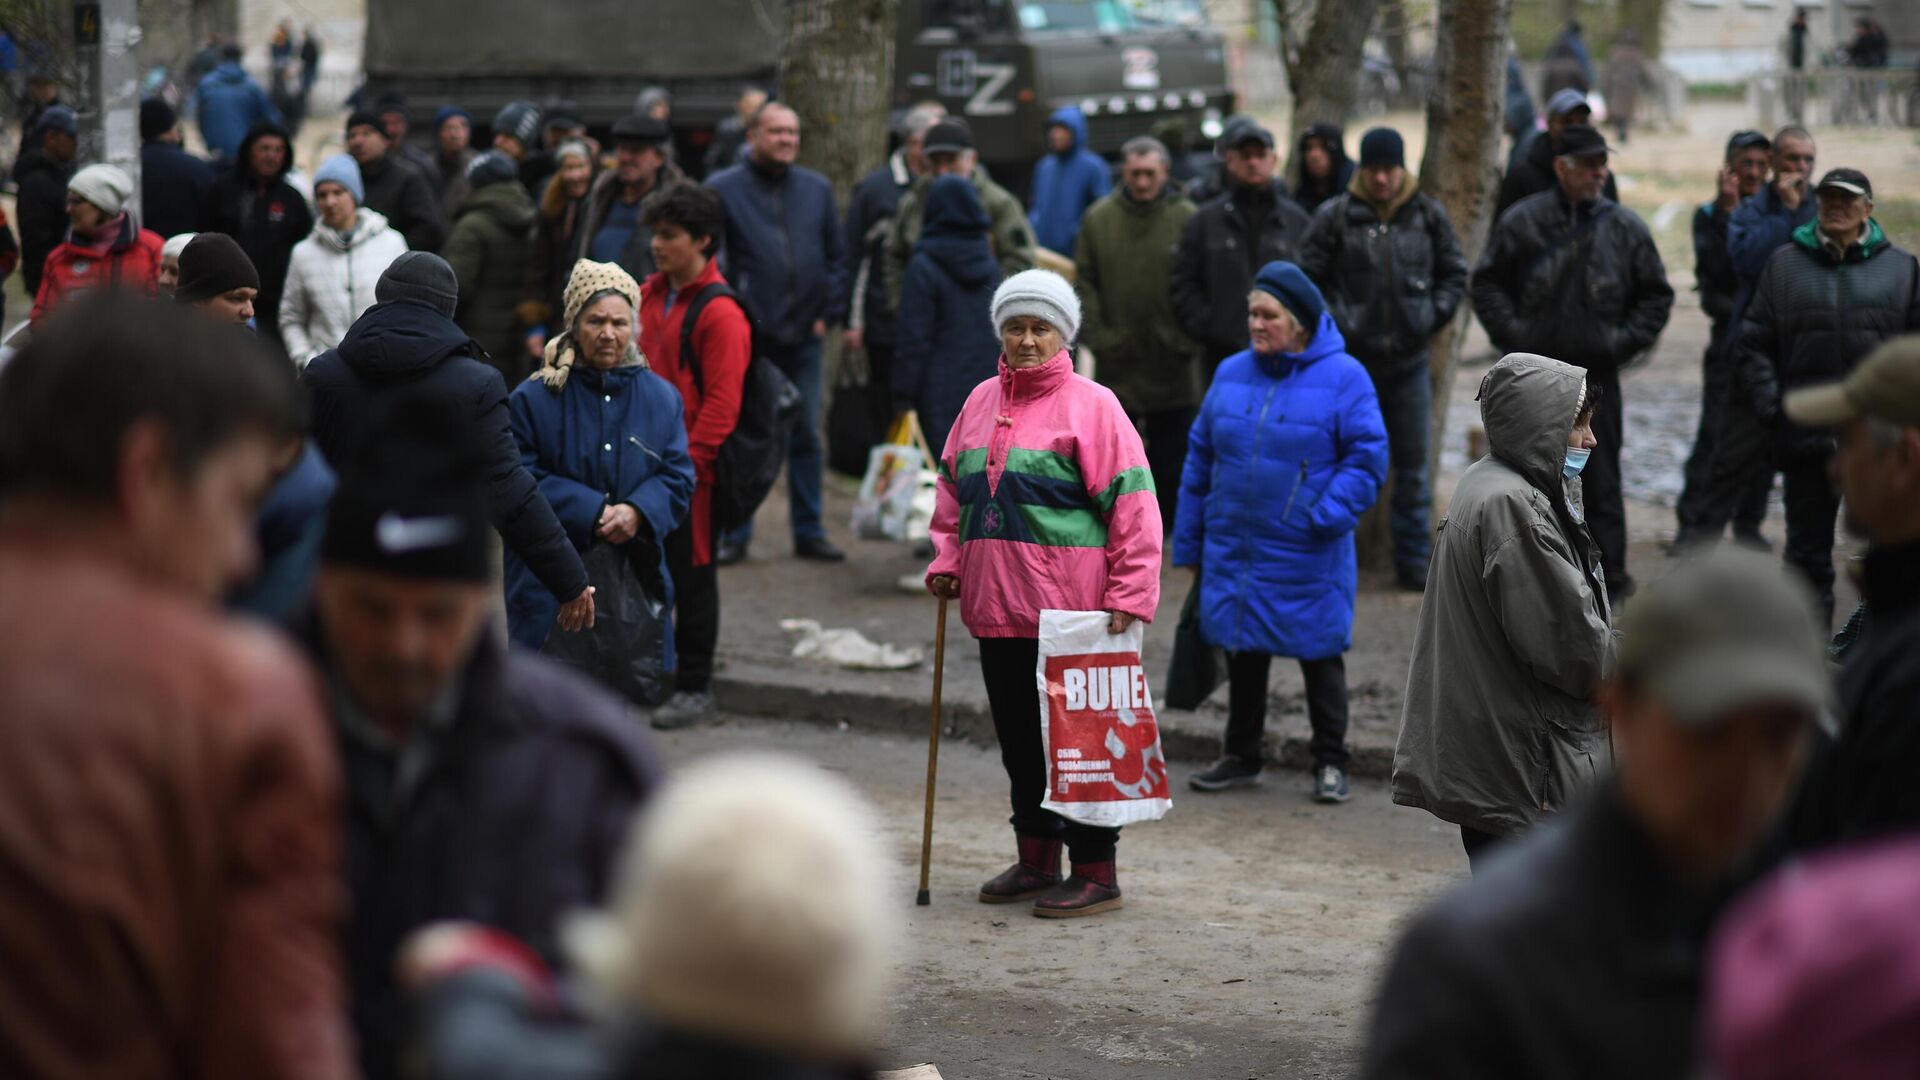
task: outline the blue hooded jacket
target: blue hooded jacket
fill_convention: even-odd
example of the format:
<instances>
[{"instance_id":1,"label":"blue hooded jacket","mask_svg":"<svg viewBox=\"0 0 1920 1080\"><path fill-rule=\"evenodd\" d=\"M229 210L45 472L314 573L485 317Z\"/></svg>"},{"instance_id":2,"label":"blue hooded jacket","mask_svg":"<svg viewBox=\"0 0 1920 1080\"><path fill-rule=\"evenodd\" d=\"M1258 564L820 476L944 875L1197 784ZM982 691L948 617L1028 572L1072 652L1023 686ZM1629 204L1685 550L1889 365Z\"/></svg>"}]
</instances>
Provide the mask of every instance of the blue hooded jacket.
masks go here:
<instances>
[{"instance_id":1,"label":"blue hooded jacket","mask_svg":"<svg viewBox=\"0 0 1920 1080\"><path fill-rule=\"evenodd\" d=\"M1389 463L1387 438L1372 382L1363 365L1349 354L1332 316L1324 313L1304 353L1261 356L1248 349L1223 361L1191 430L1174 531L1174 565L1201 567L1201 630L1205 641L1219 648L1311 660L1340 656L1351 646L1357 572L1353 532L1361 515L1375 503Z\"/></svg>"},{"instance_id":2,"label":"blue hooded jacket","mask_svg":"<svg viewBox=\"0 0 1920 1080\"><path fill-rule=\"evenodd\" d=\"M283 126L284 120L263 89L247 75L238 62L227 61L203 78L196 91L197 119L203 139L217 160L234 160L251 127L263 120Z\"/></svg>"},{"instance_id":3,"label":"blue hooded jacket","mask_svg":"<svg viewBox=\"0 0 1920 1080\"><path fill-rule=\"evenodd\" d=\"M631 503L643 525L629 549L651 556L647 565L634 564L645 585L671 610L673 593L664 553L665 539L679 527L687 512L695 483L678 389L649 369L636 365L601 371L577 363L558 394L539 378L521 382L508 399L521 460L576 549L584 554L596 541L594 534L602 512L609 504ZM511 550L505 553L504 586L511 641L535 650L545 642L559 609L559 601ZM671 629L663 635L663 670L674 670Z\"/></svg>"},{"instance_id":4,"label":"blue hooded jacket","mask_svg":"<svg viewBox=\"0 0 1920 1080\"><path fill-rule=\"evenodd\" d=\"M970 179L947 175L934 180L928 188L923 230L903 280L900 306L896 318L896 355L891 388L897 406L916 409L931 448L939 454L971 390L996 374L1001 345L990 315L993 295L1002 279L1002 270L989 245L990 220Z\"/></svg>"},{"instance_id":5,"label":"blue hooded jacket","mask_svg":"<svg viewBox=\"0 0 1920 1080\"><path fill-rule=\"evenodd\" d=\"M1082 217L1093 203L1108 193L1111 185L1110 170L1105 160L1087 149L1087 121L1078 106L1066 106L1054 111L1047 127L1064 126L1073 133L1073 145L1064 153L1048 153L1035 167L1029 218L1039 244L1061 255L1072 257Z\"/></svg>"}]
</instances>

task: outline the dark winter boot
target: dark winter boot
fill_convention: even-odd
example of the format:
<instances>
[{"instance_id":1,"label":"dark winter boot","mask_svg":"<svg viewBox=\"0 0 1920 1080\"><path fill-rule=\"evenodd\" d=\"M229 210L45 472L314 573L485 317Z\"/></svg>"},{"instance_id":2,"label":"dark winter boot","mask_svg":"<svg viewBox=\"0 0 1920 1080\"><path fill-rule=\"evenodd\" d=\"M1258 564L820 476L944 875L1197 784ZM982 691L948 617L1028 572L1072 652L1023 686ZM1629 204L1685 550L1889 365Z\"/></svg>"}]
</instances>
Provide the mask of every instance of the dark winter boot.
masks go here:
<instances>
[{"instance_id":1,"label":"dark winter boot","mask_svg":"<svg viewBox=\"0 0 1920 1080\"><path fill-rule=\"evenodd\" d=\"M1122 905L1122 897L1117 882L1115 861L1096 863L1073 863L1071 876L1045 893L1035 904L1033 915L1044 918L1072 918L1092 915L1119 909Z\"/></svg>"},{"instance_id":2,"label":"dark winter boot","mask_svg":"<svg viewBox=\"0 0 1920 1080\"><path fill-rule=\"evenodd\" d=\"M1012 903L1034 899L1062 882L1059 872L1062 840L1017 836L1018 863L982 886L979 893L980 902L994 904Z\"/></svg>"}]
</instances>

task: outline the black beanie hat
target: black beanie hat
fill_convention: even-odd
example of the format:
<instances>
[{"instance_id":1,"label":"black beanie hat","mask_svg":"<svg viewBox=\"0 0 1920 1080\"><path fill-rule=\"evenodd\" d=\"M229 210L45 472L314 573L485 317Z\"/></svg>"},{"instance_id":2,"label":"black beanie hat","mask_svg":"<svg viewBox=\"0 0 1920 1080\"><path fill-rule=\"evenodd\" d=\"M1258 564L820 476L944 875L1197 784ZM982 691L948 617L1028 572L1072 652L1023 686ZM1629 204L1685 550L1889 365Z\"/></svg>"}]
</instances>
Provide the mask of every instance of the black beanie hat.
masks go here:
<instances>
[{"instance_id":1,"label":"black beanie hat","mask_svg":"<svg viewBox=\"0 0 1920 1080\"><path fill-rule=\"evenodd\" d=\"M488 583L496 568L487 509L488 452L471 419L460 415L449 401L423 392L405 394L375 414L341 471L329 509L321 555L322 563L358 567L403 578Z\"/></svg>"},{"instance_id":2,"label":"black beanie hat","mask_svg":"<svg viewBox=\"0 0 1920 1080\"><path fill-rule=\"evenodd\" d=\"M383 272L376 285L376 301L383 302L414 300L428 304L446 318L452 318L456 309L459 293L457 277L449 264L438 255L421 251L410 251L401 255Z\"/></svg>"},{"instance_id":3,"label":"black beanie hat","mask_svg":"<svg viewBox=\"0 0 1920 1080\"><path fill-rule=\"evenodd\" d=\"M1379 127L1370 130L1363 135L1360 145L1358 164L1362 167L1388 167L1405 165L1404 141L1401 135L1391 128Z\"/></svg>"},{"instance_id":4,"label":"black beanie hat","mask_svg":"<svg viewBox=\"0 0 1920 1080\"><path fill-rule=\"evenodd\" d=\"M178 123L177 112L163 100L155 98L149 98L140 101L139 116L140 137L144 141L149 141L173 129Z\"/></svg>"},{"instance_id":5,"label":"black beanie hat","mask_svg":"<svg viewBox=\"0 0 1920 1080\"><path fill-rule=\"evenodd\" d=\"M174 296L177 302L192 303L204 301L238 288L260 289L260 277L251 260L233 238L224 233L209 232L198 234L184 247L179 259L179 277Z\"/></svg>"},{"instance_id":6,"label":"black beanie hat","mask_svg":"<svg viewBox=\"0 0 1920 1080\"><path fill-rule=\"evenodd\" d=\"M349 115L344 130L350 133L353 128L363 126L371 127L384 138L387 133L384 121L379 113L364 108L355 111Z\"/></svg>"},{"instance_id":7,"label":"black beanie hat","mask_svg":"<svg viewBox=\"0 0 1920 1080\"><path fill-rule=\"evenodd\" d=\"M517 164L504 153L498 150L491 150L476 157L469 163L465 174L470 187L476 190L500 183L517 182L519 177Z\"/></svg>"}]
</instances>

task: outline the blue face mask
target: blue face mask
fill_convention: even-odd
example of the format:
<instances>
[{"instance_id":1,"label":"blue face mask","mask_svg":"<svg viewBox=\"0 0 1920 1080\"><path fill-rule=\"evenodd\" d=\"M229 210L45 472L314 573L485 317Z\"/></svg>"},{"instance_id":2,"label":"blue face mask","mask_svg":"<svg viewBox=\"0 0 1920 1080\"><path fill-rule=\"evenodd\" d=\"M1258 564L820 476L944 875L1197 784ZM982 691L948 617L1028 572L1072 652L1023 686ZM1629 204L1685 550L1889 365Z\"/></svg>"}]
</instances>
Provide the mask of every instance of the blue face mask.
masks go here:
<instances>
[{"instance_id":1,"label":"blue face mask","mask_svg":"<svg viewBox=\"0 0 1920 1080\"><path fill-rule=\"evenodd\" d=\"M1563 465L1563 474L1565 478L1570 480L1577 477L1582 471L1588 462L1591 453L1591 449L1571 447L1567 449L1565 461Z\"/></svg>"}]
</instances>

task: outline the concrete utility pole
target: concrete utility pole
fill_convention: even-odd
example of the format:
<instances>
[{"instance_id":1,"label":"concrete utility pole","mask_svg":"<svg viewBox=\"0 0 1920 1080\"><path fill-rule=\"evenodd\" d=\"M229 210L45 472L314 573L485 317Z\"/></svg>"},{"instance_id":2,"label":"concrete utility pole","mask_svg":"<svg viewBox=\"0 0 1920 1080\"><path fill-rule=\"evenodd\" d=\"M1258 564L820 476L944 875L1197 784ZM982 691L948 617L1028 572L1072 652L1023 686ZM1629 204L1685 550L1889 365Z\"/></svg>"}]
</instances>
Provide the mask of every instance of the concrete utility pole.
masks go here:
<instances>
[{"instance_id":1,"label":"concrete utility pole","mask_svg":"<svg viewBox=\"0 0 1920 1080\"><path fill-rule=\"evenodd\" d=\"M137 14L138 0L90 0L73 4L73 28L77 62L84 77L83 98L77 110L81 131L79 160L83 163L106 162L124 169L134 182L131 208L138 211L140 190L138 117L140 73L135 49L141 38Z\"/></svg>"}]
</instances>

